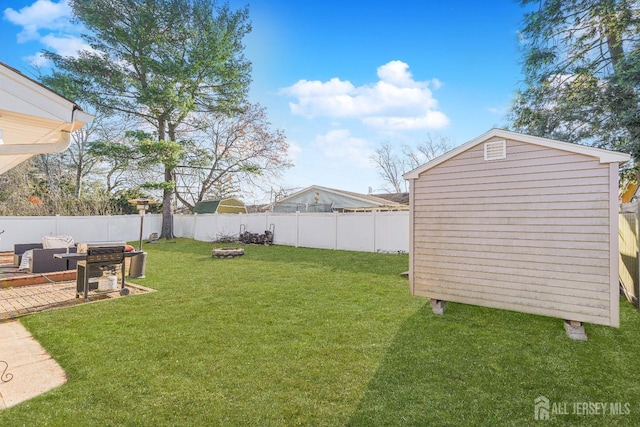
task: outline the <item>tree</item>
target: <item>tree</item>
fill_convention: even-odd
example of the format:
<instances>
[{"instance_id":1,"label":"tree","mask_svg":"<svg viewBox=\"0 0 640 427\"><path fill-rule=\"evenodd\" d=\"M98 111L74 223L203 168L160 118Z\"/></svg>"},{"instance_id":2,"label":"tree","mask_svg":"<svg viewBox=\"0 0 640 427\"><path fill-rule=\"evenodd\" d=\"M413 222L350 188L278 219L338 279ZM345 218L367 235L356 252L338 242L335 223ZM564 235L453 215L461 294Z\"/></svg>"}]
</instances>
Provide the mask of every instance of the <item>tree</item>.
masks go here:
<instances>
[{"instance_id":1,"label":"tree","mask_svg":"<svg viewBox=\"0 0 640 427\"><path fill-rule=\"evenodd\" d=\"M137 161L141 156L138 150L137 132L128 130L135 127L135 123L131 123L131 121L121 120L119 116L113 116L106 120L101 120L97 139L92 142L88 150L89 154L98 161L93 171L103 180L106 191L111 194L117 193L126 190L136 190L146 178L146 171L137 166Z\"/></svg>"},{"instance_id":2,"label":"tree","mask_svg":"<svg viewBox=\"0 0 640 427\"><path fill-rule=\"evenodd\" d=\"M435 137L428 133L427 140L423 143L418 145L414 151L408 146L403 146L403 153L406 159L405 173L416 168L448 151L453 147L449 139L445 137Z\"/></svg>"},{"instance_id":3,"label":"tree","mask_svg":"<svg viewBox=\"0 0 640 427\"><path fill-rule=\"evenodd\" d=\"M79 198L82 192L82 184L85 177L90 174L98 160L90 154L90 147L92 140L99 128L104 116L103 114L96 115L93 111L94 115L94 120L71 134L72 139L69 149L57 155L50 155L50 157L56 157L67 166L70 172L72 168L75 176L74 194L76 198ZM81 88L75 86L75 82L64 75L58 74L53 75L41 75L40 80L44 85L54 90L69 99L81 99ZM85 110L89 110L88 105L82 103L81 107Z\"/></svg>"},{"instance_id":4,"label":"tree","mask_svg":"<svg viewBox=\"0 0 640 427\"><path fill-rule=\"evenodd\" d=\"M40 212L41 200L35 197L30 173L34 159L32 158L11 169L5 173L0 175L0 208L0 215L4 216L21 215L42 215Z\"/></svg>"},{"instance_id":5,"label":"tree","mask_svg":"<svg viewBox=\"0 0 640 427\"><path fill-rule=\"evenodd\" d=\"M90 33L83 36L93 50L80 52L79 57L65 57L49 52L44 53L58 67L54 74L60 73L82 91L82 97L97 109L136 117L149 126L156 136L158 144L147 144L145 148L161 150L153 158L163 163L163 218L161 238L173 238L171 210L175 187L175 164L172 156L167 153L176 142L186 119L195 112L209 113L234 112L244 100L250 79L250 64L244 57L242 39L250 30L247 7L234 13L227 5L218 7L210 0L70 0L74 17L86 27Z\"/></svg>"},{"instance_id":6,"label":"tree","mask_svg":"<svg viewBox=\"0 0 640 427\"><path fill-rule=\"evenodd\" d=\"M377 167L380 175L386 187L385 190L400 193L407 190L407 183L403 177L404 174L439 156L451 148L449 140L444 137L434 137L429 133L425 142L414 148L407 145L401 147L402 155L397 154L390 142L385 142L378 148L374 152L371 159Z\"/></svg>"},{"instance_id":7,"label":"tree","mask_svg":"<svg viewBox=\"0 0 640 427\"><path fill-rule=\"evenodd\" d=\"M536 9L526 14L521 34L524 59L525 87L517 95L511 113L513 129L535 135L591 145L627 152L640 159L640 122L638 90L640 86L640 6L637 1L619 0L521 0L522 5L538 4Z\"/></svg>"},{"instance_id":8,"label":"tree","mask_svg":"<svg viewBox=\"0 0 640 427\"><path fill-rule=\"evenodd\" d=\"M274 179L279 177L283 169L292 166L287 157L288 145L283 132L279 130L272 130L264 108L257 104L244 104L241 112L230 116L223 113L201 114L195 117L191 123L194 129L190 143L185 145L186 155L177 173L179 183L177 197L181 203L191 209L199 201L209 198L216 199L236 195L243 183L266 186Z\"/></svg>"},{"instance_id":9,"label":"tree","mask_svg":"<svg viewBox=\"0 0 640 427\"><path fill-rule=\"evenodd\" d=\"M378 168L379 174L385 184L391 186L391 192L400 193L404 186L403 172L405 167L405 164L399 156L395 154L390 142L385 142L378 148L374 152L372 159Z\"/></svg>"}]
</instances>

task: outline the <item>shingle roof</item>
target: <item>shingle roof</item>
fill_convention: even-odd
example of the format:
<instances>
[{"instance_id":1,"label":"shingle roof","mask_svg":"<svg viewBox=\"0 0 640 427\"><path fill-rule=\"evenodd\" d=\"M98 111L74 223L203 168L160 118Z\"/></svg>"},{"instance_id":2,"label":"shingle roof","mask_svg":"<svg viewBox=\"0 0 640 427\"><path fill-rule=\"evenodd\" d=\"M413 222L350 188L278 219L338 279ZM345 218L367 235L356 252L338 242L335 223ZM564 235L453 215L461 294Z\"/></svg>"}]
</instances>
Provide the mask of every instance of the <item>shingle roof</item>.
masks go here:
<instances>
[{"instance_id":1,"label":"shingle roof","mask_svg":"<svg viewBox=\"0 0 640 427\"><path fill-rule=\"evenodd\" d=\"M379 206L400 206L403 204L387 199L378 196L358 193L342 190L324 187L316 185L311 186L306 188L282 199L277 202L281 203L306 192L314 190L322 190L334 193L339 194L366 201L376 204Z\"/></svg>"}]
</instances>

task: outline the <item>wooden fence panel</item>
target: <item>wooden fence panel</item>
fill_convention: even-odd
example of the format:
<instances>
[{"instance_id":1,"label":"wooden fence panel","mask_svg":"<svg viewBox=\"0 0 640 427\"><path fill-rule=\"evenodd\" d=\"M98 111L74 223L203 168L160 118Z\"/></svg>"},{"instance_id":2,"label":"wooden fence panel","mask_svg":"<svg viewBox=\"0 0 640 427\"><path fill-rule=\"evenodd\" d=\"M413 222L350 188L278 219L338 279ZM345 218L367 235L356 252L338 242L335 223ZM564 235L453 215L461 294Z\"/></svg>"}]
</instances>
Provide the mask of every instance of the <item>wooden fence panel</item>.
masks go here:
<instances>
[{"instance_id":1,"label":"wooden fence panel","mask_svg":"<svg viewBox=\"0 0 640 427\"><path fill-rule=\"evenodd\" d=\"M638 306L639 283L638 272L638 215L636 211L630 212L623 212L619 214L619 254L620 258L619 267L619 274L620 282L624 289L627 298Z\"/></svg>"}]
</instances>

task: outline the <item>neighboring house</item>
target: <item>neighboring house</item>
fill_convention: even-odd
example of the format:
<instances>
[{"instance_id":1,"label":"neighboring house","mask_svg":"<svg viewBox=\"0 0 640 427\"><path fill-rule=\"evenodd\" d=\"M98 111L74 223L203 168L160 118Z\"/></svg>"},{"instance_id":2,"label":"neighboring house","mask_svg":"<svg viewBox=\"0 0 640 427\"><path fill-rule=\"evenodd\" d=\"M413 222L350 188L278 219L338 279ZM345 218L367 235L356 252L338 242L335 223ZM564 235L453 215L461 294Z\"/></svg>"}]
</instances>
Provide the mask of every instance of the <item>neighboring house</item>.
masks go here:
<instances>
[{"instance_id":1,"label":"neighboring house","mask_svg":"<svg viewBox=\"0 0 640 427\"><path fill-rule=\"evenodd\" d=\"M201 201L196 203L193 210L194 213L202 214L207 213L224 213L228 214L247 213L247 210L243 202L234 198L225 198L225 199L206 201Z\"/></svg>"},{"instance_id":2,"label":"neighboring house","mask_svg":"<svg viewBox=\"0 0 640 427\"><path fill-rule=\"evenodd\" d=\"M62 152L69 147L71 139L70 133L76 131L94 118L82 111L79 106L5 64L0 61L0 175L37 154L45 154Z\"/></svg>"},{"instance_id":3,"label":"neighboring house","mask_svg":"<svg viewBox=\"0 0 640 427\"><path fill-rule=\"evenodd\" d=\"M573 321L619 326L618 237L618 167L631 158L626 154L494 129L406 174L405 178L410 181L410 256L409 277L412 294L429 298L438 305L438 301L452 301L550 316Z\"/></svg>"},{"instance_id":4,"label":"neighboring house","mask_svg":"<svg viewBox=\"0 0 640 427\"><path fill-rule=\"evenodd\" d=\"M337 211L341 212L350 211L375 210L400 210L407 209L407 206L375 196L351 192L314 185L275 202L273 209L274 212L332 212Z\"/></svg>"},{"instance_id":5,"label":"neighboring house","mask_svg":"<svg viewBox=\"0 0 640 427\"><path fill-rule=\"evenodd\" d=\"M409 206L409 192L403 192L401 193L389 193L375 194L371 194L372 196L380 198L407 206Z\"/></svg>"},{"instance_id":6,"label":"neighboring house","mask_svg":"<svg viewBox=\"0 0 640 427\"><path fill-rule=\"evenodd\" d=\"M271 204L257 204L259 205L253 204L255 205L246 205L247 211L249 213L260 213L264 212L271 211Z\"/></svg>"}]
</instances>

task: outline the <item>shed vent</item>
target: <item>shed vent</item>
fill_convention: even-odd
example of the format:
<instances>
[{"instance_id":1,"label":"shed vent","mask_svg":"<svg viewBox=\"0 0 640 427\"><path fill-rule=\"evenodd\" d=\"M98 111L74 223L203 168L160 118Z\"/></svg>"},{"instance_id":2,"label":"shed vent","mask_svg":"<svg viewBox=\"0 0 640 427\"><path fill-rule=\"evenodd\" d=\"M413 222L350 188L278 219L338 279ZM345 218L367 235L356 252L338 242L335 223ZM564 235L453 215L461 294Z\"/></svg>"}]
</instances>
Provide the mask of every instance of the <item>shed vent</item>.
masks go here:
<instances>
[{"instance_id":1,"label":"shed vent","mask_svg":"<svg viewBox=\"0 0 640 427\"><path fill-rule=\"evenodd\" d=\"M496 141L488 142L484 144L484 160L498 160L506 158L506 140Z\"/></svg>"}]
</instances>

